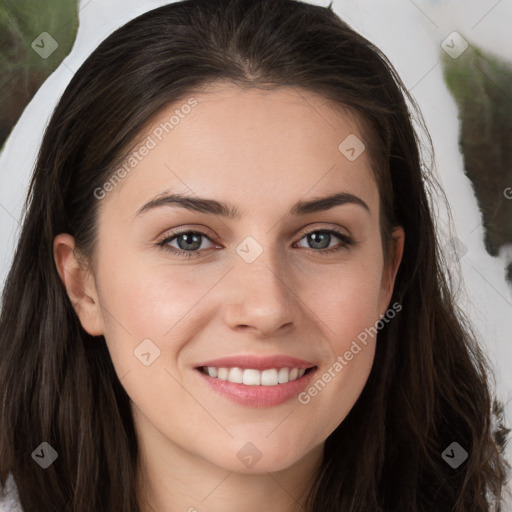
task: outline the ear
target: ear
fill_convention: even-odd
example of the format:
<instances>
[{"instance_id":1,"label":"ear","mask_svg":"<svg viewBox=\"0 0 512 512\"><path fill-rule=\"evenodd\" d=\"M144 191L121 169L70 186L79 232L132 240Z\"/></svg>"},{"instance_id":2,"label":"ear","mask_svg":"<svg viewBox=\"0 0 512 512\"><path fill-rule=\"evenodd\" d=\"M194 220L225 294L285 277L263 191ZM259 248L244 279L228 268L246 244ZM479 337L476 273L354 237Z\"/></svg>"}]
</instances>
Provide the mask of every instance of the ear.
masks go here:
<instances>
[{"instance_id":1,"label":"ear","mask_svg":"<svg viewBox=\"0 0 512 512\"><path fill-rule=\"evenodd\" d=\"M381 285L381 298L379 306L381 315L384 315L389 306L393 292L397 272L402 259L405 237L404 229L400 226L394 228L392 235L392 241L390 247L390 251L386 267L384 268Z\"/></svg>"},{"instance_id":2,"label":"ear","mask_svg":"<svg viewBox=\"0 0 512 512\"><path fill-rule=\"evenodd\" d=\"M71 302L78 316L82 326L86 332L93 336L98 336L104 333L104 327L102 311L99 300L92 272L88 269L84 269L76 255L74 238L65 232L55 237L53 247L54 258L59 275L65 287Z\"/></svg>"}]
</instances>

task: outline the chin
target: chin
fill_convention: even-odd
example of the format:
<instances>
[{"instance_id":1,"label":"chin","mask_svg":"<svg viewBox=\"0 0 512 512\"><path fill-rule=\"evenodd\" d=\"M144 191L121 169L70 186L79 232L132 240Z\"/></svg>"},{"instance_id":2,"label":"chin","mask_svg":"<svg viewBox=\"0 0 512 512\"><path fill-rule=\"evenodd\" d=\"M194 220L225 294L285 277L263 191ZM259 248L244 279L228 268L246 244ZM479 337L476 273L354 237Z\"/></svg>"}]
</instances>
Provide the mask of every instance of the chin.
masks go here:
<instances>
[{"instance_id":1,"label":"chin","mask_svg":"<svg viewBox=\"0 0 512 512\"><path fill-rule=\"evenodd\" d=\"M282 471L298 463L308 452L308 450L298 451L299 447L300 441L293 443L289 438L281 443L281 439L277 438L271 442L268 440L242 442L238 441L234 442L235 447L226 449L233 455L226 457L226 451L215 461L211 460L214 464L227 470L239 473L248 474L255 474ZM247 435L246 439L252 438Z\"/></svg>"}]
</instances>

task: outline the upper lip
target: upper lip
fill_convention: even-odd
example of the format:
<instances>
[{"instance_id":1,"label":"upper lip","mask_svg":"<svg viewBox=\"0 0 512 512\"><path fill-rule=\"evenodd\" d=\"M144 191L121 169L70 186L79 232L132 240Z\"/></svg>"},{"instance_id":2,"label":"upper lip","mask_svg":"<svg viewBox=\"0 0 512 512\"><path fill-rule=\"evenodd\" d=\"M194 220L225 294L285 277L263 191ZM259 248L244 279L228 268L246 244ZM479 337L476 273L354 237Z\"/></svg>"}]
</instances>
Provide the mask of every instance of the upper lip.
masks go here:
<instances>
[{"instance_id":1,"label":"upper lip","mask_svg":"<svg viewBox=\"0 0 512 512\"><path fill-rule=\"evenodd\" d=\"M230 356L204 362L195 366L198 367L229 367L227 368L236 367L244 369L253 369L262 370L276 368L282 368L286 367L291 368L306 369L315 366L314 364L305 360L290 356L284 355L265 356L245 355L238 355L236 356Z\"/></svg>"}]
</instances>

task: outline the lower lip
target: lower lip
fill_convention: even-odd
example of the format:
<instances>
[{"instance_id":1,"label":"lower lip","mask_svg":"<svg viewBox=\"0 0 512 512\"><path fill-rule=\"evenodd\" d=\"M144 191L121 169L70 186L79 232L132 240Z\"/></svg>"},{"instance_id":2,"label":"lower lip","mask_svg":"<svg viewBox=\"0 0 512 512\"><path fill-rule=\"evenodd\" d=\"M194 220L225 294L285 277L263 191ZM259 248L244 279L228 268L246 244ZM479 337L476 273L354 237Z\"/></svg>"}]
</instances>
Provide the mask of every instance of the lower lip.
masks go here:
<instances>
[{"instance_id":1,"label":"lower lip","mask_svg":"<svg viewBox=\"0 0 512 512\"><path fill-rule=\"evenodd\" d=\"M317 371L317 367L314 368L299 378L287 383L271 386L238 384L212 377L197 369L196 370L204 380L213 390L239 404L254 407L270 407L282 404L299 395L310 383Z\"/></svg>"}]
</instances>

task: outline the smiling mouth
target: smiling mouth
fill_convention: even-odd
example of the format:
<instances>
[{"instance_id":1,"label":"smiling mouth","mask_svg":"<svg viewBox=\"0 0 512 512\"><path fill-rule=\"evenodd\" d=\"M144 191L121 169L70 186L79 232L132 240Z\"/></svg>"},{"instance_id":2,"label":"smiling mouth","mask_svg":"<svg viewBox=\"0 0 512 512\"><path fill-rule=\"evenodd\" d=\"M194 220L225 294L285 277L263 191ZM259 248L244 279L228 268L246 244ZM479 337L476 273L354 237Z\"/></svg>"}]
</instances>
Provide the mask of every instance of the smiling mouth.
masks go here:
<instances>
[{"instance_id":1,"label":"smiling mouth","mask_svg":"<svg viewBox=\"0 0 512 512\"><path fill-rule=\"evenodd\" d=\"M230 367L232 368L222 367L209 367L203 366L196 369L212 378L238 384L243 384L249 386L276 386L297 380L306 375L316 368L316 366L306 368L271 368L263 370L248 368Z\"/></svg>"}]
</instances>

